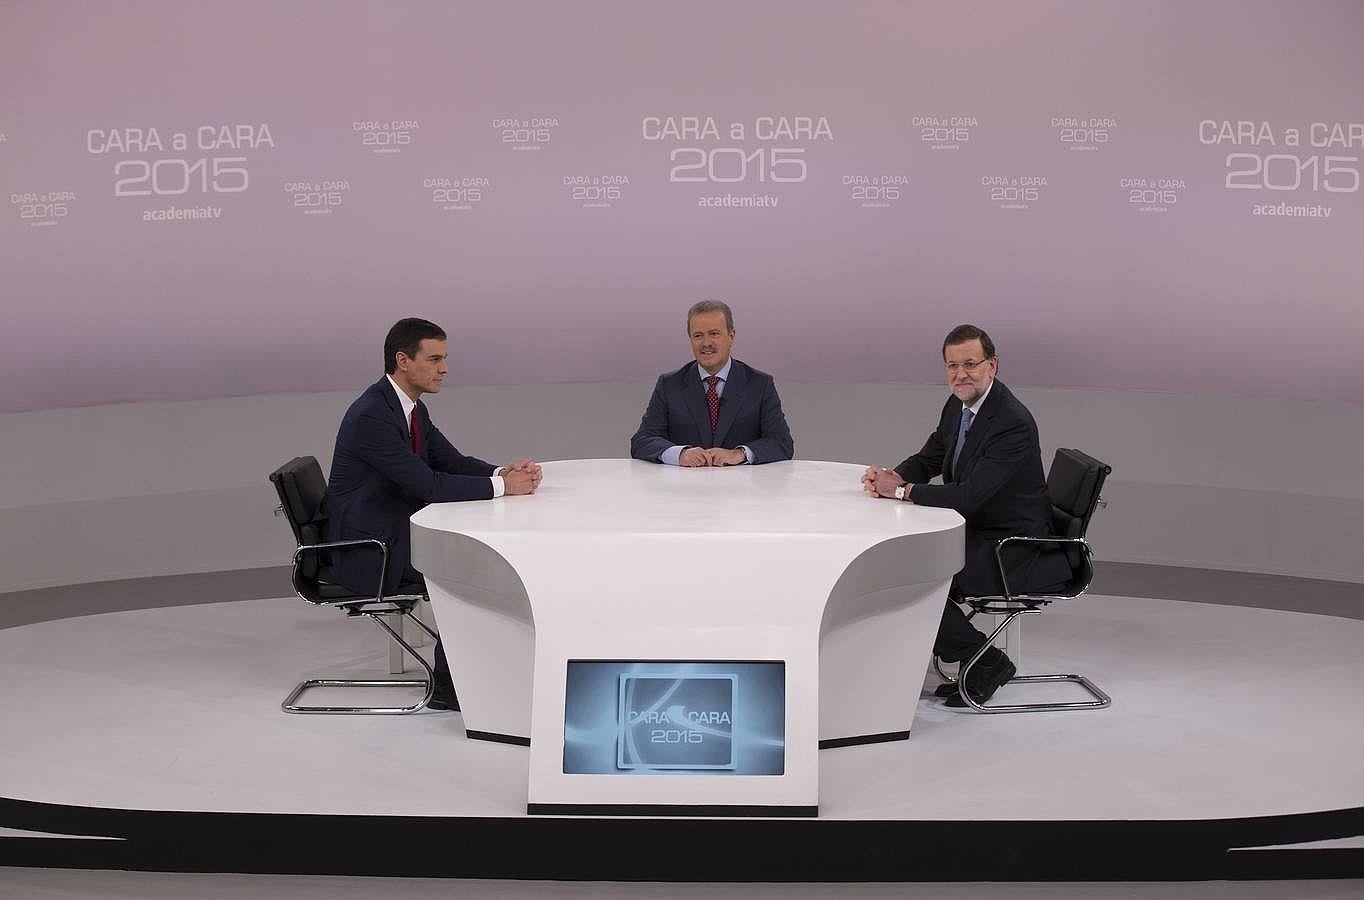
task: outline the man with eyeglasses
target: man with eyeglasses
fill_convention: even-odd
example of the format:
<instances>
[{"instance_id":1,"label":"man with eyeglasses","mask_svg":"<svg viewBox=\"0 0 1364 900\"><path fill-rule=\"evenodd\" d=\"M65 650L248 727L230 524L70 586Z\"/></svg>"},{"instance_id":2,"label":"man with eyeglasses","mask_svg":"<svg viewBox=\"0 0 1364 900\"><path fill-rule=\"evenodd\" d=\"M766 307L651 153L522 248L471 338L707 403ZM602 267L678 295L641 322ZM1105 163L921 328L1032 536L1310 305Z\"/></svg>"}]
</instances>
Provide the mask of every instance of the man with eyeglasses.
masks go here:
<instances>
[{"instance_id":1,"label":"man with eyeglasses","mask_svg":"<svg viewBox=\"0 0 1364 900\"><path fill-rule=\"evenodd\" d=\"M920 450L893 469L871 466L862 475L863 488L870 496L957 510L966 520L965 565L952 582L933 653L946 662L966 661L985 641L987 636L972 626L955 601L964 596L999 595L1003 589L993 548L1000 539L1014 535L1043 536L1050 535L1050 509L1036 423L1028 410L997 377L998 363L994 345L985 330L966 323L951 330L942 345L950 397L945 404L937 427ZM1010 586L1016 592L1044 592L1061 588L1071 573L1064 555L1048 549L1010 549L1004 559ZM991 646L972 669L965 688L978 704L986 701L1017 672L1005 653ZM953 685L943 685L938 692L952 708L967 706ZM927 483L940 474L942 484Z\"/></svg>"}]
</instances>

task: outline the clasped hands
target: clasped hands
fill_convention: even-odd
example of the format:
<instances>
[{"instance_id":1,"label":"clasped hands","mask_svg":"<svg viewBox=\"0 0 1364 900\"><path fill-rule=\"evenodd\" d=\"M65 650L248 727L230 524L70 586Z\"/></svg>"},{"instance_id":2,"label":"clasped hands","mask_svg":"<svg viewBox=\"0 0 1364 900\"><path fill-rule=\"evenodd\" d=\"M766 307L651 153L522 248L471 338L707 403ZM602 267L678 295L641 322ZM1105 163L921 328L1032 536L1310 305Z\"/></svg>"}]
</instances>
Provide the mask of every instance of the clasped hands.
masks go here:
<instances>
[{"instance_id":1,"label":"clasped hands","mask_svg":"<svg viewBox=\"0 0 1364 900\"><path fill-rule=\"evenodd\" d=\"M679 465L686 467L725 466L740 465L747 462L747 458L743 450L739 448L732 449L688 447L682 451L679 457Z\"/></svg>"},{"instance_id":2,"label":"clasped hands","mask_svg":"<svg viewBox=\"0 0 1364 900\"><path fill-rule=\"evenodd\" d=\"M871 466L866 469L861 478L862 488L870 496L874 498L883 497L894 498L896 488L906 483L897 473L885 467Z\"/></svg>"},{"instance_id":3,"label":"clasped hands","mask_svg":"<svg viewBox=\"0 0 1364 900\"><path fill-rule=\"evenodd\" d=\"M533 493L543 479L541 465L528 458L503 467L502 476L504 483L504 494L509 495L521 495Z\"/></svg>"}]
</instances>

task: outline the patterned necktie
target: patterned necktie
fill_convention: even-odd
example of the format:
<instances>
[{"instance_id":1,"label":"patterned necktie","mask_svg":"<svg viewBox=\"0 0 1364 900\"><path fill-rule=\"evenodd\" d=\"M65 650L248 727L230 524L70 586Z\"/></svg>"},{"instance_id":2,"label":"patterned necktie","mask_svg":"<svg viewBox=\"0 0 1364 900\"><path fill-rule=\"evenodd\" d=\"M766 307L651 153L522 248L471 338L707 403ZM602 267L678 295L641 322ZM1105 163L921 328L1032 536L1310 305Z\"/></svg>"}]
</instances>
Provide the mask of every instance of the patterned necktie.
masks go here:
<instances>
[{"instance_id":1,"label":"patterned necktie","mask_svg":"<svg viewBox=\"0 0 1364 900\"><path fill-rule=\"evenodd\" d=\"M719 408L719 396L717 392L717 385L720 379L718 375L710 375L705 378L707 384L706 395L712 436L717 429Z\"/></svg>"},{"instance_id":2,"label":"patterned necktie","mask_svg":"<svg viewBox=\"0 0 1364 900\"><path fill-rule=\"evenodd\" d=\"M417 413L417 408L414 406L410 416L409 425L410 436L412 452L419 457L421 456L421 441Z\"/></svg>"},{"instance_id":3,"label":"patterned necktie","mask_svg":"<svg viewBox=\"0 0 1364 900\"><path fill-rule=\"evenodd\" d=\"M954 450L952 462L953 474L955 479L957 475L957 464L965 442L967 434L971 426L975 414L968 408L963 408L958 437Z\"/></svg>"}]
</instances>

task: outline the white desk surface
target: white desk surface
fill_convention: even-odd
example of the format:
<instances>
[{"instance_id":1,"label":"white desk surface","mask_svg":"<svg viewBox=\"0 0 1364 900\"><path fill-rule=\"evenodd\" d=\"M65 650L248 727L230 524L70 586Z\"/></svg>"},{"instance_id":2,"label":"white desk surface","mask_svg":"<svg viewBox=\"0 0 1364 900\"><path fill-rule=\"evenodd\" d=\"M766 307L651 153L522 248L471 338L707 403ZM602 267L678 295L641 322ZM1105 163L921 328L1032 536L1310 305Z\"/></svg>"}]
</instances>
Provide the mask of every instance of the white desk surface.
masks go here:
<instances>
[{"instance_id":1,"label":"white desk surface","mask_svg":"<svg viewBox=\"0 0 1364 900\"><path fill-rule=\"evenodd\" d=\"M457 532L482 540L504 534L595 532L603 534L666 534L691 533L856 535L858 542L954 528L963 522L955 511L871 498L862 492L859 479L864 467L845 463L799 460L754 466L687 468L623 459L552 461L544 464L544 482L534 495L501 498L495 503L450 503L429 505L411 518L414 524L430 529Z\"/></svg>"},{"instance_id":2,"label":"white desk surface","mask_svg":"<svg viewBox=\"0 0 1364 900\"><path fill-rule=\"evenodd\" d=\"M412 517L413 561L426 577L470 733L531 737L531 801L547 805L710 804L811 806L817 803L818 741L908 732L914 708L909 686L921 683L949 580L962 565L964 520L954 511L870 498L860 490L861 465L802 460L756 466L688 469L632 460L548 461L537 493L485 502L432 504ZM562 774L565 662L570 659L640 659L668 660L783 660L786 664L788 775L728 777L573 775Z\"/></svg>"}]
</instances>

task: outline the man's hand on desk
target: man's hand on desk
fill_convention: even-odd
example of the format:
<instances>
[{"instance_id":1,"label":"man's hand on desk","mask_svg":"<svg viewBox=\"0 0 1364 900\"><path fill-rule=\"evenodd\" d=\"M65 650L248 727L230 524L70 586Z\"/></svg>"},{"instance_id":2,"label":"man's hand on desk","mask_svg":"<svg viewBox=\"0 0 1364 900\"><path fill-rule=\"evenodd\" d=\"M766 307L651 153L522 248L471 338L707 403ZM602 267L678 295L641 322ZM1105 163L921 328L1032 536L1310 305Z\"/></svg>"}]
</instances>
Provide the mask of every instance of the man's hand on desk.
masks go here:
<instances>
[{"instance_id":1,"label":"man's hand on desk","mask_svg":"<svg viewBox=\"0 0 1364 900\"><path fill-rule=\"evenodd\" d=\"M724 466L741 465L747 463L747 457L742 448L733 449L688 447L679 455L678 464L685 467Z\"/></svg>"},{"instance_id":2,"label":"man's hand on desk","mask_svg":"<svg viewBox=\"0 0 1364 900\"><path fill-rule=\"evenodd\" d=\"M542 469L540 465L531 459L527 458L519 461L504 468L512 470L527 472L535 476L537 482L542 479Z\"/></svg>"},{"instance_id":3,"label":"man's hand on desk","mask_svg":"<svg viewBox=\"0 0 1364 900\"><path fill-rule=\"evenodd\" d=\"M530 459L523 459L509 466L504 467L502 476L504 480L505 493L510 495L531 494L538 487L543 478L541 466Z\"/></svg>"},{"instance_id":4,"label":"man's hand on desk","mask_svg":"<svg viewBox=\"0 0 1364 900\"><path fill-rule=\"evenodd\" d=\"M695 447L688 447L681 452L678 462L680 466L687 467L701 467L710 465L710 459L707 451L701 448Z\"/></svg>"},{"instance_id":5,"label":"man's hand on desk","mask_svg":"<svg viewBox=\"0 0 1364 900\"><path fill-rule=\"evenodd\" d=\"M863 490L872 497L880 497L893 498L897 488L907 483L892 470L884 467L871 466L866 469L861 478Z\"/></svg>"},{"instance_id":6,"label":"man's hand on desk","mask_svg":"<svg viewBox=\"0 0 1364 900\"><path fill-rule=\"evenodd\" d=\"M709 465L724 466L741 465L747 463L747 458L743 450L738 448L733 449L714 448L702 451L708 455Z\"/></svg>"}]
</instances>

